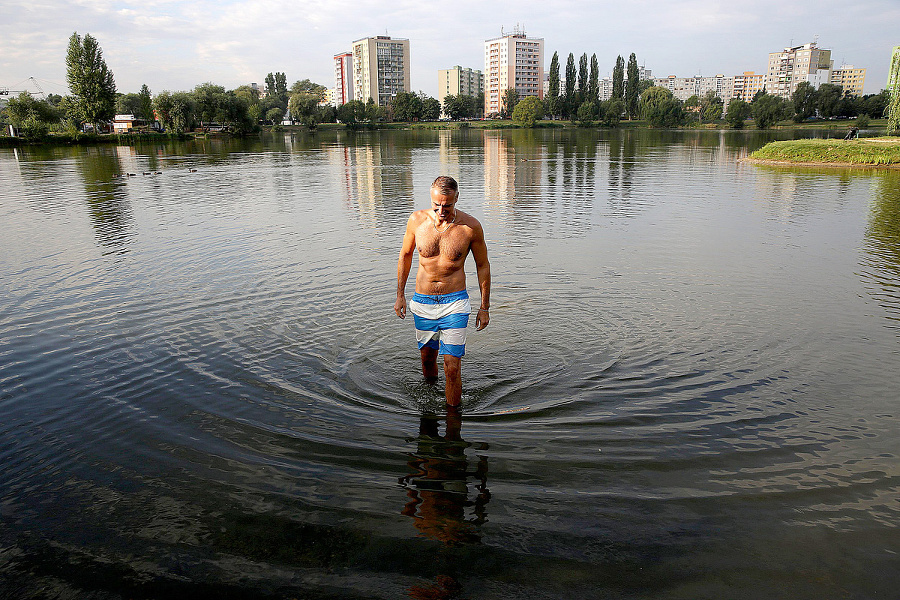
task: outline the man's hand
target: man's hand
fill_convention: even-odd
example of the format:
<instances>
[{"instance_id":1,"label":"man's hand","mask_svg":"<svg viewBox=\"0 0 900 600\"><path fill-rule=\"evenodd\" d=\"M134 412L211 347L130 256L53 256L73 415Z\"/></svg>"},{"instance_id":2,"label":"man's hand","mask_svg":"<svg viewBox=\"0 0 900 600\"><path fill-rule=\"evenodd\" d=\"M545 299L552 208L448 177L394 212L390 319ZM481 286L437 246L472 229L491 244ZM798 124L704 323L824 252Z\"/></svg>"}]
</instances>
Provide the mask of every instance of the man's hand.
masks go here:
<instances>
[{"instance_id":1,"label":"man's hand","mask_svg":"<svg viewBox=\"0 0 900 600\"><path fill-rule=\"evenodd\" d=\"M479 309L476 316L476 331L479 331L483 329L488 325L490 320L489 311L484 309Z\"/></svg>"},{"instance_id":2,"label":"man's hand","mask_svg":"<svg viewBox=\"0 0 900 600\"><path fill-rule=\"evenodd\" d=\"M396 301L394 307L395 312L400 319L405 319L407 306L406 303L405 296L398 296Z\"/></svg>"}]
</instances>

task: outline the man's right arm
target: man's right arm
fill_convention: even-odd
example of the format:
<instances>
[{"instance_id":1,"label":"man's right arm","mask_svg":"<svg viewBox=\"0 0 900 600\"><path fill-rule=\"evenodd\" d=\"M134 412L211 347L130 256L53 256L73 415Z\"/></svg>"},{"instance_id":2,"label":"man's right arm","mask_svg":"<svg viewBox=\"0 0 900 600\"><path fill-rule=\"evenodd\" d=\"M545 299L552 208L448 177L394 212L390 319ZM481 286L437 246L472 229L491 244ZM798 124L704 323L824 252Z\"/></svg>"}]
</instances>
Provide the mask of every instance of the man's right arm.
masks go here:
<instances>
[{"instance_id":1,"label":"man's right arm","mask_svg":"<svg viewBox=\"0 0 900 600\"><path fill-rule=\"evenodd\" d=\"M414 215L411 215L408 221L399 256L397 271L397 296L394 308L398 317L404 319L406 315L406 309L405 288L411 269L413 256L415 249L415 230Z\"/></svg>"}]
</instances>

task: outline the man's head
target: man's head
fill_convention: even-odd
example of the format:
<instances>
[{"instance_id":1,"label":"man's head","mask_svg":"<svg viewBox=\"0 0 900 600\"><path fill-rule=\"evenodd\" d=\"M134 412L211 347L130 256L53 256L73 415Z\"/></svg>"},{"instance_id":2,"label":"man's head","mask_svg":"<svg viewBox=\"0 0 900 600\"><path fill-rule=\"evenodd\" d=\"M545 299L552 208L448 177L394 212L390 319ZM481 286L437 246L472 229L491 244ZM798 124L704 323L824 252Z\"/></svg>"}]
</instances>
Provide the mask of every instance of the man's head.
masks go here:
<instances>
[{"instance_id":1,"label":"man's head","mask_svg":"<svg viewBox=\"0 0 900 600\"><path fill-rule=\"evenodd\" d=\"M431 188L431 194L432 208L435 212L439 221L445 221L455 219L455 205L458 199L458 184L454 178L447 176L439 176L434 181Z\"/></svg>"}]
</instances>

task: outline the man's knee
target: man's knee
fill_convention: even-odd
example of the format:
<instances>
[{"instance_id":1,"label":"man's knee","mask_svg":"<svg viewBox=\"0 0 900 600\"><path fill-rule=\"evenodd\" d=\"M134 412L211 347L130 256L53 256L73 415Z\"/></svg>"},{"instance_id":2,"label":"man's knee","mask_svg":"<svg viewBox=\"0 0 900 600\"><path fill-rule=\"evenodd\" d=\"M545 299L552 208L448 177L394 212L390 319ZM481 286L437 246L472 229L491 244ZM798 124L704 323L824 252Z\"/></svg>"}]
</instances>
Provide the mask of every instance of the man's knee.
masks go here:
<instances>
[{"instance_id":1,"label":"man's knee","mask_svg":"<svg viewBox=\"0 0 900 600\"><path fill-rule=\"evenodd\" d=\"M455 378L460 376L461 372L461 357L457 357L445 354L444 357L444 371L447 378L453 377Z\"/></svg>"}]
</instances>

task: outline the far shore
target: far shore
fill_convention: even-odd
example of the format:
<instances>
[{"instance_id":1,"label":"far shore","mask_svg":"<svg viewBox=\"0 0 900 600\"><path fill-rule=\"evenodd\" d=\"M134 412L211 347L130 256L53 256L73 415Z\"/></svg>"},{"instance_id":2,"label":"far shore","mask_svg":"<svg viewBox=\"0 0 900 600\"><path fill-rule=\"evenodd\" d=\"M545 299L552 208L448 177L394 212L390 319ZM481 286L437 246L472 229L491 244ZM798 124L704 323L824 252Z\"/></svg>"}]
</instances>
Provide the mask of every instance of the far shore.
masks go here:
<instances>
[{"instance_id":1,"label":"far shore","mask_svg":"<svg viewBox=\"0 0 900 600\"><path fill-rule=\"evenodd\" d=\"M126 133L107 133L101 134L74 132L53 132L41 139L36 140L0 135L0 147L47 145L87 145L113 143L122 145L173 140L201 139L233 136L229 133L196 131L174 133L147 131L137 131ZM341 123L321 123L315 130L301 125L264 126L257 132L245 134L244 137L252 137L264 133L280 132L313 134L317 131L344 131L413 130L417 129L442 130L476 129L483 130L512 129L529 129L508 119L488 120L434 121L413 122L363 123L350 127ZM696 123L674 129L682 131L706 131L749 132L803 130L826 132L830 135L841 136L856 122L853 118L848 120L818 121L797 124L791 121L784 121L766 129L757 129L750 120L745 128L737 129L729 127L722 121L707 123ZM617 127L606 127L595 123L587 127L568 120L555 120L545 119L536 122L535 128L558 128L612 131L618 129L651 129L644 120L622 120ZM868 135L885 129L887 119L873 119L865 129ZM836 164L826 160L824 164ZM791 164L795 161L783 159Z\"/></svg>"}]
</instances>

